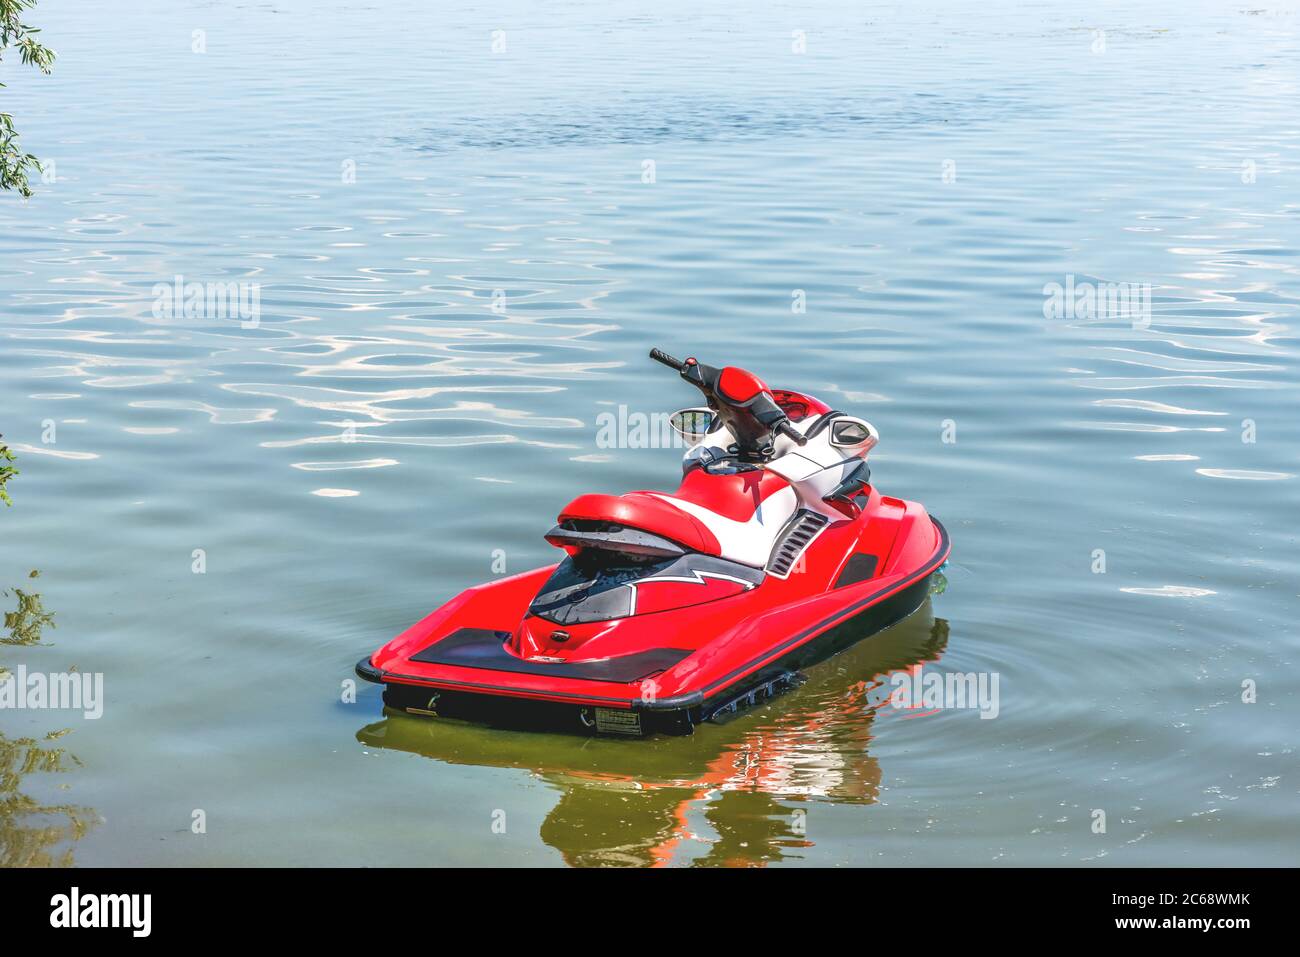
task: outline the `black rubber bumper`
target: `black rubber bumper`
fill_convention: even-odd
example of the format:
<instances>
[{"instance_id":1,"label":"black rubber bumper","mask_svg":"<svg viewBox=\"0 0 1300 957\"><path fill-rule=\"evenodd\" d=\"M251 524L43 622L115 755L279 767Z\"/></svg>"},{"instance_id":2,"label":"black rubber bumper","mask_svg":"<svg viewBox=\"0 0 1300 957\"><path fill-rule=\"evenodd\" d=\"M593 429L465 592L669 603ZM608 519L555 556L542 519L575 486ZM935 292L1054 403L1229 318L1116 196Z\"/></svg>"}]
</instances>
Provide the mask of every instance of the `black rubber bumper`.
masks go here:
<instances>
[{"instance_id":1,"label":"black rubber bumper","mask_svg":"<svg viewBox=\"0 0 1300 957\"><path fill-rule=\"evenodd\" d=\"M358 661L355 667L355 672L357 676L367 681L375 683L383 683L383 675L382 671L371 664L369 655Z\"/></svg>"}]
</instances>

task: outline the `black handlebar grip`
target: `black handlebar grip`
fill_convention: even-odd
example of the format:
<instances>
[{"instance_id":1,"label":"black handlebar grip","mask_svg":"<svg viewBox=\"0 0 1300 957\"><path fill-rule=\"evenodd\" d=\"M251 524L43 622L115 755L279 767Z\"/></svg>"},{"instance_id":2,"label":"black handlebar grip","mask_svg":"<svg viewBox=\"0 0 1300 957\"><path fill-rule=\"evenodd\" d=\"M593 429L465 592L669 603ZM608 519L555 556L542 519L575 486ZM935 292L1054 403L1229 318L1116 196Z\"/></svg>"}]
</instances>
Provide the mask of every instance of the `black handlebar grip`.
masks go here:
<instances>
[{"instance_id":1,"label":"black handlebar grip","mask_svg":"<svg viewBox=\"0 0 1300 957\"><path fill-rule=\"evenodd\" d=\"M686 363L682 362L662 351L656 348L652 348L649 353L650 358L672 368L680 373L687 368Z\"/></svg>"},{"instance_id":2,"label":"black handlebar grip","mask_svg":"<svg viewBox=\"0 0 1300 957\"><path fill-rule=\"evenodd\" d=\"M777 426L777 430L789 437L798 445L802 447L807 444L808 439L794 427L788 419L782 419Z\"/></svg>"}]
</instances>

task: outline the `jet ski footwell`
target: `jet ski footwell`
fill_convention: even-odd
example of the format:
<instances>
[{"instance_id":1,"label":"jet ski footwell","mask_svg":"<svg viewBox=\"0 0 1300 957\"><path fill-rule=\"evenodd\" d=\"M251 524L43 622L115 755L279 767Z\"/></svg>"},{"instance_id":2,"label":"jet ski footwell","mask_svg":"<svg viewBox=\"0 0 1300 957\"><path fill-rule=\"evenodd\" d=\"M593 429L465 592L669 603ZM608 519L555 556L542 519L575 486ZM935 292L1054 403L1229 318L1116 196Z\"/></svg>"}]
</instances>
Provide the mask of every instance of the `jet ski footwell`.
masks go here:
<instances>
[{"instance_id":1,"label":"jet ski footwell","mask_svg":"<svg viewBox=\"0 0 1300 957\"><path fill-rule=\"evenodd\" d=\"M358 677L384 685L384 704L413 714L488 718L527 713L527 726L550 725L613 734L689 733L698 724L758 703L797 684L802 670L909 616L926 601L934 572L946 561L950 548L947 532L933 516L925 516L933 525L933 547L928 557L907 569L880 575L738 618L730 600L694 606L687 620L671 610L641 618L662 618L662 643L606 658L543 656L521 657L510 649L514 628L543 582L556 570L553 565L467 590L355 666Z\"/></svg>"}]
</instances>

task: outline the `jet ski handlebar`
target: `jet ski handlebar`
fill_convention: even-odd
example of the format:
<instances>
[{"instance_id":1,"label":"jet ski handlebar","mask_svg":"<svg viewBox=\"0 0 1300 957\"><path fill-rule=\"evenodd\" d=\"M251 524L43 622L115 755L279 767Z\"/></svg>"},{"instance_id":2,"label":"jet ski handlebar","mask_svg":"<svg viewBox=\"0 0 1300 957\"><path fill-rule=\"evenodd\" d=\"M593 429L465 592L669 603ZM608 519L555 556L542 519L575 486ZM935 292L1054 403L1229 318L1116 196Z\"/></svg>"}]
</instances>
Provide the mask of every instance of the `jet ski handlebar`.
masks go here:
<instances>
[{"instance_id":1,"label":"jet ski handlebar","mask_svg":"<svg viewBox=\"0 0 1300 957\"><path fill-rule=\"evenodd\" d=\"M720 369L701 364L693 356L681 361L656 348L651 348L649 357L677 371L683 379L700 389L711 408L717 411L736 436L742 451L752 455L771 455L770 433L783 434L800 446L806 445L807 438L795 428L763 382L746 371L731 367Z\"/></svg>"},{"instance_id":2,"label":"jet ski handlebar","mask_svg":"<svg viewBox=\"0 0 1300 957\"><path fill-rule=\"evenodd\" d=\"M775 430L787 436L801 447L807 444L807 438L794 427L788 418L783 415L782 419L776 423Z\"/></svg>"},{"instance_id":3,"label":"jet ski handlebar","mask_svg":"<svg viewBox=\"0 0 1300 957\"><path fill-rule=\"evenodd\" d=\"M687 364L679 360L656 348L652 348L649 353L650 358L672 368L680 373L685 371Z\"/></svg>"}]
</instances>

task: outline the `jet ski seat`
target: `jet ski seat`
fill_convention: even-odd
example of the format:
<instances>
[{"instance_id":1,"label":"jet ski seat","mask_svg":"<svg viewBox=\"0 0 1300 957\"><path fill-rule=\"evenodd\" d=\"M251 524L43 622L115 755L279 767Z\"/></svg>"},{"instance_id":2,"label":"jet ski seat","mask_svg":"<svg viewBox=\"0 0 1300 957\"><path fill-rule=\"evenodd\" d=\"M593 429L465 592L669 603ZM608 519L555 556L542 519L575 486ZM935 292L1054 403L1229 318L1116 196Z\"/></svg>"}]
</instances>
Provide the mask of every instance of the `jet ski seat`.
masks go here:
<instances>
[{"instance_id":1,"label":"jet ski seat","mask_svg":"<svg viewBox=\"0 0 1300 957\"><path fill-rule=\"evenodd\" d=\"M787 480L765 470L716 475L697 470L688 474L675 494L639 490L622 495L588 494L577 497L559 513L558 523L545 538L557 546L595 547L637 555L661 557L693 551L757 567L765 566L777 537L798 507L797 496Z\"/></svg>"}]
</instances>

